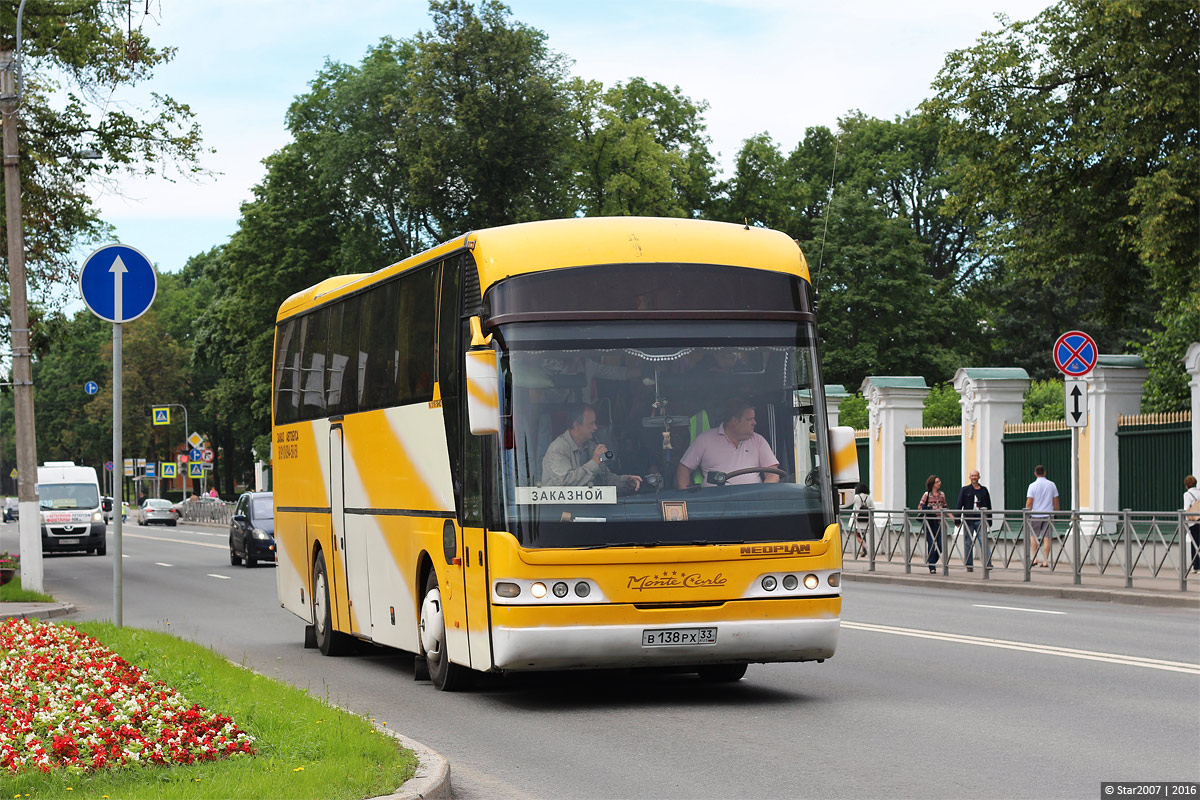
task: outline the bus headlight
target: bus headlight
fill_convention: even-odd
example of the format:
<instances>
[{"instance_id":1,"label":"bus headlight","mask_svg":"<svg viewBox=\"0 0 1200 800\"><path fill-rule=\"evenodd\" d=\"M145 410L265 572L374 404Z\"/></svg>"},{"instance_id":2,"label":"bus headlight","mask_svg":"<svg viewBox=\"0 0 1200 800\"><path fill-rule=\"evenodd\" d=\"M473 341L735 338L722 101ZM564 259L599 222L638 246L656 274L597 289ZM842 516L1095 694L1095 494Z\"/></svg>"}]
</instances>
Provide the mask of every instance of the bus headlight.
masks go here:
<instances>
[{"instance_id":1,"label":"bus headlight","mask_svg":"<svg viewBox=\"0 0 1200 800\"><path fill-rule=\"evenodd\" d=\"M782 581L782 585L785 590L792 591L798 587L799 583L797 576L793 574L785 575Z\"/></svg>"},{"instance_id":2,"label":"bus headlight","mask_svg":"<svg viewBox=\"0 0 1200 800\"><path fill-rule=\"evenodd\" d=\"M774 591L777 585L777 580L774 576L768 575L762 578L761 583L762 588L766 591Z\"/></svg>"},{"instance_id":3,"label":"bus headlight","mask_svg":"<svg viewBox=\"0 0 1200 800\"><path fill-rule=\"evenodd\" d=\"M555 597L562 598L566 596L569 590L567 584L564 582L560 581L553 584L552 590Z\"/></svg>"},{"instance_id":4,"label":"bus headlight","mask_svg":"<svg viewBox=\"0 0 1200 800\"><path fill-rule=\"evenodd\" d=\"M827 580L828 584L832 587L840 587L840 582L841 576L839 572L833 572L828 576Z\"/></svg>"},{"instance_id":5,"label":"bus headlight","mask_svg":"<svg viewBox=\"0 0 1200 800\"><path fill-rule=\"evenodd\" d=\"M817 588L819 584L819 578L814 574L809 574L804 577L804 585L806 589L813 590Z\"/></svg>"},{"instance_id":6,"label":"bus headlight","mask_svg":"<svg viewBox=\"0 0 1200 800\"><path fill-rule=\"evenodd\" d=\"M537 599L541 599L545 597L547 593L547 588L545 584L539 581L532 584L530 590L533 597Z\"/></svg>"},{"instance_id":7,"label":"bus headlight","mask_svg":"<svg viewBox=\"0 0 1200 800\"><path fill-rule=\"evenodd\" d=\"M495 589L497 595L506 598L515 598L519 596L521 590L518 584L510 582L497 582Z\"/></svg>"},{"instance_id":8,"label":"bus headlight","mask_svg":"<svg viewBox=\"0 0 1200 800\"><path fill-rule=\"evenodd\" d=\"M581 598L589 596L591 589L590 584L585 581L576 582L575 589L575 594Z\"/></svg>"}]
</instances>

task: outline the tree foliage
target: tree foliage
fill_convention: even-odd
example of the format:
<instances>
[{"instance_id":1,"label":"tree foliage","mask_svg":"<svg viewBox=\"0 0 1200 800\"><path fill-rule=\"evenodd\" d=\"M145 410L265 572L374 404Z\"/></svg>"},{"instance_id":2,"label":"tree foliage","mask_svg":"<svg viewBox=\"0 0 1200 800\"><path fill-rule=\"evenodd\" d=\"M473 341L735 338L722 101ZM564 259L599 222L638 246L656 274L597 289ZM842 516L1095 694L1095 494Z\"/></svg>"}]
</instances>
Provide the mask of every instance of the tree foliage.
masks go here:
<instances>
[{"instance_id":1,"label":"tree foliage","mask_svg":"<svg viewBox=\"0 0 1200 800\"><path fill-rule=\"evenodd\" d=\"M98 215L89 188L105 187L107 178L121 174L191 175L199 172L198 159L202 151L200 129L187 105L166 95L151 94L144 109L118 102L121 91L148 79L157 68L174 58L174 48L155 48L134 20L145 19L141 7L129 0L90 0L68 4L38 0L26 4L22 25L23 87L19 110L19 140L27 272L36 297L53 298L53 291L71 278L74 249L98 241L108 229ZM18 1L0 2L0 49L14 49ZM7 240L0 241L0 254L7 270Z\"/></svg>"},{"instance_id":2,"label":"tree foliage","mask_svg":"<svg viewBox=\"0 0 1200 800\"><path fill-rule=\"evenodd\" d=\"M983 227L983 248L1004 261L1008 291L1038 283L1053 289L1078 326L1104 331L1112 326L1132 328L1134 341L1149 337L1156 347L1177 347L1175 337L1159 338L1171 316L1200 296L1200 132L1196 110L1200 105L1200 1L1164 2L1149 0L1063 0L1028 22L1016 22L995 33L984 34L975 46L949 54L927 109L952 121L945 129L943 146L956 154L952 173L957 188L949 207ZM1165 399L1170 379L1157 366L1150 382ZM1102 347L1123 346L1125 342L1102 342Z\"/></svg>"}]
</instances>

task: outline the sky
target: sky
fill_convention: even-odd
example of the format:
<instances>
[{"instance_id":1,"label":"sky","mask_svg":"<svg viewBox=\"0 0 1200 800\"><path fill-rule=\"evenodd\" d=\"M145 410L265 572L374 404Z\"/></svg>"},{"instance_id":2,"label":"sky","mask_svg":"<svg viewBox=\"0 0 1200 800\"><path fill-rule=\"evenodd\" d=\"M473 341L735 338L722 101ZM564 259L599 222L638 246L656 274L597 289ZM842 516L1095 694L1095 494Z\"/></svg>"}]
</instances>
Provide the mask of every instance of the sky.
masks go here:
<instances>
[{"instance_id":1,"label":"sky","mask_svg":"<svg viewBox=\"0 0 1200 800\"><path fill-rule=\"evenodd\" d=\"M1046 0L598 0L585 3L557 0L509 0L512 18L546 33L548 47L573 61L572 74L609 85L637 76L675 88L692 99L710 104L704 118L720 168L728 169L744 139L766 131L786 153L802 139L804 130L816 124L833 128L852 109L887 120L915 109L931 92L929 88L949 51L971 46L985 30L998 30L997 12L1016 20L1030 19L1050 3ZM116 227L116 240L141 250L161 271L177 272L190 257L224 243L236 229L241 205L264 175L262 160L291 140L284 123L287 108L328 61L356 64L381 37L408 38L431 27L426 0L356 0L350 3L306 0L153 0L142 28L157 47L177 47L177 56L141 86L114 99L136 106L139 92L160 92L190 105L202 127L206 146L215 150L202 163L213 175L199 179L123 179L95 198L103 218Z\"/></svg>"}]
</instances>

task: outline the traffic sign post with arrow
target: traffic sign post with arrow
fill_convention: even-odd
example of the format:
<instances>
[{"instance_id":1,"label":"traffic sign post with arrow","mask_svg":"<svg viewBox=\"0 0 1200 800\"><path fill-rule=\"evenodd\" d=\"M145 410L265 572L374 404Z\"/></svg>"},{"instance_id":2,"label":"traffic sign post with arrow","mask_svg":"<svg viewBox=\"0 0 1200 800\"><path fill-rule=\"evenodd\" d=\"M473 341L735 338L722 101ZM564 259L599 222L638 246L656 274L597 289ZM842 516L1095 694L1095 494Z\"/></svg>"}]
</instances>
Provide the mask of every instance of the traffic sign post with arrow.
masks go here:
<instances>
[{"instance_id":1,"label":"traffic sign post with arrow","mask_svg":"<svg viewBox=\"0 0 1200 800\"><path fill-rule=\"evenodd\" d=\"M1080 501L1079 439L1080 429L1088 426L1087 380L1082 380L1095 368L1098 358L1098 348L1092 336L1074 329L1059 336L1052 350L1052 357L1056 367L1064 376L1066 425L1071 429L1072 504L1074 513L1069 534L1072 542L1072 563L1079 565L1081 556L1080 527L1079 509ZM1074 575L1074 583L1078 585L1082 581L1077 568Z\"/></svg>"},{"instance_id":2,"label":"traffic sign post with arrow","mask_svg":"<svg viewBox=\"0 0 1200 800\"><path fill-rule=\"evenodd\" d=\"M1066 426L1074 428L1082 428L1088 426L1088 388L1086 380L1072 379L1064 380L1065 394Z\"/></svg>"},{"instance_id":3,"label":"traffic sign post with arrow","mask_svg":"<svg viewBox=\"0 0 1200 800\"><path fill-rule=\"evenodd\" d=\"M151 262L138 250L122 244L113 244L99 248L88 257L80 271L79 284L82 297L88 308L98 317L113 323L113 463L122 463L122 410L123 398L122 367L122 325L139 317L149 309L157 293L157 275ZM123 625L122 602L122 516L114 513L114 609L113 622L118 628ZM120 502L122 498L118 495L113 501Z\"/></svg>"}]
</instances>

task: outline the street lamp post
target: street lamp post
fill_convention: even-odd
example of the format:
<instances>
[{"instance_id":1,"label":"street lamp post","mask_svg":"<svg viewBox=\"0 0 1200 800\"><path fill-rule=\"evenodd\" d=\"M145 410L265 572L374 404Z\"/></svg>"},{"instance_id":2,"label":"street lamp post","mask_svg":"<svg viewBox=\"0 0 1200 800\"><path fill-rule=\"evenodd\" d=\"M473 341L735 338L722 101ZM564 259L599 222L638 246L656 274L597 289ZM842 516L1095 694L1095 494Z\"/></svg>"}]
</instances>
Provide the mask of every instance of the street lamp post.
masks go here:
<instances>
[{"instance_id":1,"label":"street lamp post","mask_svg":"<svg viewBox=\"0 0 1200 800\"><path fill-rule=\"evenodd\" d=\"M33 389L30 356L26 276L18 153L18 109L20 98L19 49L21 21L25 0L21 1L17 17L17 50L0 52L0 113L3 131L3 165L6 206L6 219L13 368L12 373L18 482L21 576L23 589L39 592L43 591L43 568L40 529L40 514L36 492L37 463Z\"/></svg>"}]
</instances>

